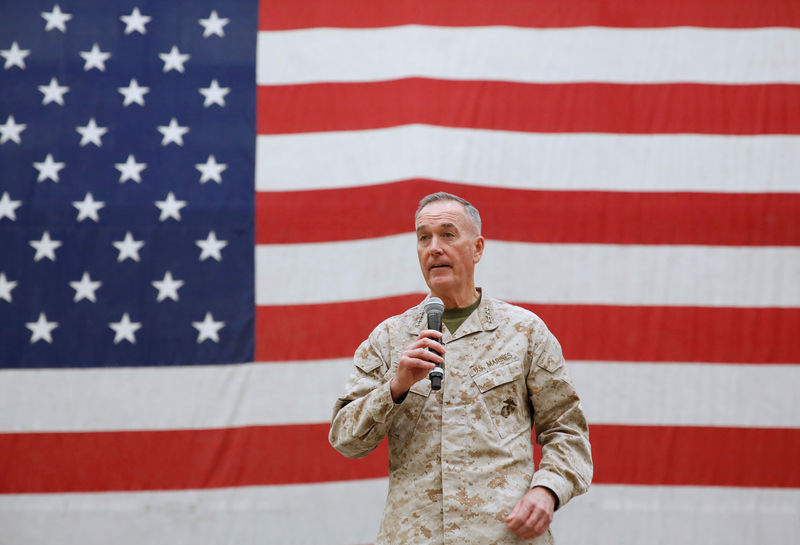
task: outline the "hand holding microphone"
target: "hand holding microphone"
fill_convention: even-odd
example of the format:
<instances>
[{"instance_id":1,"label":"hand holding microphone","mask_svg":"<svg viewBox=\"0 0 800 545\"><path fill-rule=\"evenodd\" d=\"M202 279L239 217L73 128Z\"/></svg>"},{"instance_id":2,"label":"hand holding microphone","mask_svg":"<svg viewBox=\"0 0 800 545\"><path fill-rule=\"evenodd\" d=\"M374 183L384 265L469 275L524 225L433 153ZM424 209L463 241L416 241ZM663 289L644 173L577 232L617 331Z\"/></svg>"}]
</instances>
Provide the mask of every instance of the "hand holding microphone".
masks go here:
<instances>
[{"instance_id":1,"label":"hand holding microphone","mask_svg":"<svg viewBox=\"0 0 800 545\"><path fill-rule=\"evenodd\" d=\"M430 376L433 389L440 389L443 370L445 346L438 341L441 337L441 316L444 306L439 298L431 298L426 304L425 309L428 316L428 329L422 330L415 341L406 347L402 354L398 364L397 371L390 384L392 398L397 403L401 402L408 390L418 381ZM438 312L438 327L436 323L437 308L442 308ZM431 314L428 307L434 301ZM438 380L434 377L439 376Z\"/></svg>"}]
</instances>

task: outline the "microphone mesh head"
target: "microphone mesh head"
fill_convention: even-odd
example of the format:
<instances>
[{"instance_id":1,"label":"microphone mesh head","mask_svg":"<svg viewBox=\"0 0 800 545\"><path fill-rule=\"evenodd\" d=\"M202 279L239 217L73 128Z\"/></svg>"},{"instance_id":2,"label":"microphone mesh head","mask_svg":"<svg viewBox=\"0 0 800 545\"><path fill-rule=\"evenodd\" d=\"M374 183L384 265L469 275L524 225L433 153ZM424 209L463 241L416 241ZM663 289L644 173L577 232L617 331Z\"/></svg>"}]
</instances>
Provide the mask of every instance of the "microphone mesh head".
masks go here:
<instances>
[{"instance_id":1,"label":"microphone mesh head","mask_svg":"<svg viewBox=\"0 0 800 545\"><path fill-rule=\"evenodd\" d=\"M426 302L424 307L425 313L438 312L444 312L444 305L441 299L437 297L430 297Z\"/></svg>"}]
</instances>

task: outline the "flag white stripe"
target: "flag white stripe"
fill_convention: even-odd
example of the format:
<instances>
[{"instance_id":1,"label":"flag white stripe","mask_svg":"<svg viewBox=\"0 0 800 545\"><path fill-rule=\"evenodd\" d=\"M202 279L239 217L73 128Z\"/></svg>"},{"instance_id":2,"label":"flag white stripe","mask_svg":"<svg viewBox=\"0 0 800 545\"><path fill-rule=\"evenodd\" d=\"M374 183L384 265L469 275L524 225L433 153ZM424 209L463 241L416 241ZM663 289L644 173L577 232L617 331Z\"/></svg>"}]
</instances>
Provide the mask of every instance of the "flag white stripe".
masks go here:
<instances>
[{"instance_id":1,"label":"flag white stripe","mask_svg":"<svg viewBox=\"0 0 800 545\"><path fill-rule=\"evenodd\" d=\"M260 191L285 191L353 187L416 178L424 178L494 187L533 189L651 191L758 192L800 192L800 137L780 135L741 136L699 135L644 135L557 133L550 134L440 127L416 124L383 129L278 135L258 135L256 143L256 189Z\"/></svg>"},{"instance_id":2,"label":"flag white stripe","mask_svg":"<svg viewBox=\"0 0 800 545\"><path fill-rule=\"evenodd\" d=\"M107 545L243 544L286 545L360 545L374 542L387 489L387 479L346 482L202 490L107 493L0 495L0 524L4 543L35 545Z\"/></svg>"},{"instance_id":3,"label":"flag white stripe","mask_svg":"<svg viewBox=\"0 0 800 545\"><path fill-rule=\"evenodd\" d=\"M563 304L674 305L766 307L799 307L800 300L800 247L724 247L657 245L549 244L511 242L489 240L476 273L476 283L490 291L491 295L510 301ZM427 291L417 261L415 236L411 233L371 239L323 243L260 245L256 247L256 271L270 271L269 281L266 274L256 274L256 300L258 305L277 305L351 301ZM522 273L526 282L518 282Z\"/></svg>"},{"instance_id":4,"label":"flag white stripe","mask_svg":"<svg viewBox=\"0 0 800 545\"><path fill-rule=\"evenodd\" d=\"M721 545L753 543L776 545L794 545L800 542L800 489L762 489L756 488L627 486L593 485L586 496L577 498L555 514L553 526L556 543L590 545L659 543L679 543L687 545Z\"/></svg>"},{"instance_id":5,"label":"flag white stripe","mask_svg":"<svg viewBox=\"0 0 800 545\"><path fill-rule=\"evenodd\" d=\"M335 399L341 394L352 367L350 358L290 363L263 363L223 366L176 368L9 371L0 372L0 432L43 432L217 428L256 425L280 425L328 423ZM800 398L794 394L800 378L800 365L737 365L673 363L631 363L574 361L567 363L591 423L609 424L800 428ZM293 402L299 388L316 393L302 403Z\"/></svg>"},{"instance_id":6,"label":"flag white stripe","mask_svg":"<svg viewBox=\"0 0 800 545\"><path fill-rule=\"evenodd\" d=\"M386 478L333 483L208 490L109 493L0 495L0 523L5 541L29 545L51 544L55 535L59 545L172 545L176 543L263 543L267 545L360 545L374 542L387 488ZM553 529L557 542L587 545L617 543L643 543L657 535L660 542L693 545L726 545L730 543L768 543L772 545L795 545L800 539L800 489L632 486L594 485L587 495L576 498L555 514Z\"/></svg>"},{"instance_id":7,"label":"flag white stripe","mask_svg":"<svg viewBox=\"0 0 800 545\"><path fill-rule=\"evenodd\" d=\"M458 80L492 80L534 82L704 82L723 83L800 82L800 68L796 53L800 48L800 30L785 28L729 29L687 28L631 29L588 27L540 29L509 27L442 27L408 25L375 29L340 29L328 28L259 32L257 47L257 83L264 85L327 82L388 80L414 76Z\"/></svg>"}]
</instances>

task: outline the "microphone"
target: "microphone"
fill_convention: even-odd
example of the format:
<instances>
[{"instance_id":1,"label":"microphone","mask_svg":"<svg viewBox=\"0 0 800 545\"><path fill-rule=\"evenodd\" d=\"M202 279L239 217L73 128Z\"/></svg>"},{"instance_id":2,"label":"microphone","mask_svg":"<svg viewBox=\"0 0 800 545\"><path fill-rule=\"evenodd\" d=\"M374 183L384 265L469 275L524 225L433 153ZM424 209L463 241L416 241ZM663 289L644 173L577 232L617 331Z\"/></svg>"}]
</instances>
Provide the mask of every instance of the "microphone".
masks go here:
<instances>
[{"instance_id":1,"label":"microphone","mask_svg":"<svg viewBox=\"0 0 800 545\"><path fill-rule=\"evenodd\" d=\"M437 297L431 297L425 304L424 309L427 316L427 328L441 332L442 330L442 317L444 309L444 305L441 299ZM431 386L432 390L440 390L443 377L443 364L435 363L436 367L429 372L429 378L431 382Z\"/></svg>"}]
</instances>

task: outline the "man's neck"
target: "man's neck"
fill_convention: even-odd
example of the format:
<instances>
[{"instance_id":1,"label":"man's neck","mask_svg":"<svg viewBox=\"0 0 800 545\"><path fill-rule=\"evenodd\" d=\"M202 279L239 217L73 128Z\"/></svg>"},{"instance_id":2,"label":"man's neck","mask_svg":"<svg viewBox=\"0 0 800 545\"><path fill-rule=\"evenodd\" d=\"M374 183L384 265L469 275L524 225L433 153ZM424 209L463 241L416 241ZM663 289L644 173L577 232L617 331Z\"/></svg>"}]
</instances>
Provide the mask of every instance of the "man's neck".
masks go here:
<instances>
[{"instance_id":1,"label":"man's neck","mask_svg":"<svg viewBox=\"0 0 800 545\"><path fill-rule=\"evenodd\" d=\"M446 309L464 308L469 306L479 299L480 294L474 286L457 294L447 294L431 293L432 296L439 297L443 302Z\"/></svg>"}]
</instances>

